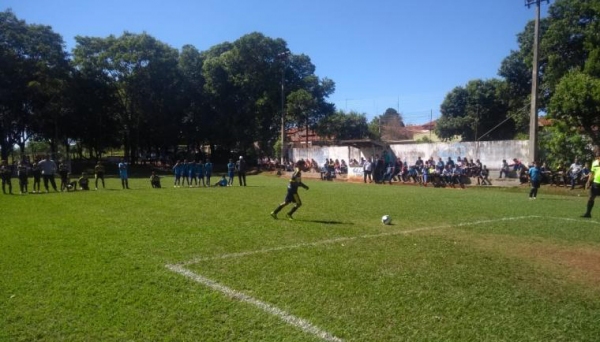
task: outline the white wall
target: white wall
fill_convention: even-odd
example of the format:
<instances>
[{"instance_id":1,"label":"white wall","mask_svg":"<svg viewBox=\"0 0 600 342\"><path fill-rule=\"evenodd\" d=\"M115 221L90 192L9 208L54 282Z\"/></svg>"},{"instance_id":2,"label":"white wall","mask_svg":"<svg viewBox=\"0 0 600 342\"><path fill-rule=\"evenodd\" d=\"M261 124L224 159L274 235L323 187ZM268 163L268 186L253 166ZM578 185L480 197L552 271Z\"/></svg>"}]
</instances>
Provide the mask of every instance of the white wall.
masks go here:
<instances>
[{"instance_id":1,"label":"white wall","mask_svg":"<svg viewBox=\"0 0 600 342\"><path fill-rule=\"evenodd\" d=\"M474 160L478 159L490 169L499 169L503 158L510 162L514 157L528 164L528 148L529 142L524 140L507 140L505 141L460 142L415 143L407 144L394 144L389 146L395 155L410 164L415 162L419 156L425 160L433 157L436 161L440 157L445 161L450 156L455 161L459 156ZM347 162L351 159L369 158L375 154L381 154L380 150L369 148L361 150L350 146L322 146L324 147L295 148L290 151L291 160L296 161L300 159L309 160L313 159L322 166L326 158L343 159Z\"/></svg>"}]
</instances>

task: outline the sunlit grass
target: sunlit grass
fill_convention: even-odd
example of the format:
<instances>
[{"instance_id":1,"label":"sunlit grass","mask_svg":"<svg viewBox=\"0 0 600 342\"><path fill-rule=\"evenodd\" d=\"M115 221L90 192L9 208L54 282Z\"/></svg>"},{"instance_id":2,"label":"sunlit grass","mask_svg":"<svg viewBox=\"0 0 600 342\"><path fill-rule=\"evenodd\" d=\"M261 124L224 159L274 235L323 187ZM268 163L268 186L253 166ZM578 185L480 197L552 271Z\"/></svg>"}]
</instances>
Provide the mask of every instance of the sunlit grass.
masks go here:
<instances>
[{"instance_id":1,"label":"sunlit grass","mask_svg":"<svg viewBox=\"0 0 600 342\"><path fill-rule=\"evenodd\" d=\"M498 340L538 341L542 340L595 341L600 334L600 271L592 265L600 263L600 222L579 220L585 205L585 192L540 191L537 201L527 200L527 189L442 189L305 180L311 190L299 189L304 205L295 215L296 221L274 220L268 215L285 195L287 179L270 176L254 176L248 178L248 187L212 188L172 188L169 177L163 178L164 189L151 189L146 179L131 179L132 190L121 190L117 179L107 179L107 190L0 197L0 341L93 341L152 340L227 341L317 341L321 340L250 304L243 303L167 269L166 265L190 262L187 269L306 320L345 341L489 341ZM391 215L394 223L387 227L378 221L383 214ZM236 253L245 253L237 257L221 258Z\"/></svg>"}]
</instances>

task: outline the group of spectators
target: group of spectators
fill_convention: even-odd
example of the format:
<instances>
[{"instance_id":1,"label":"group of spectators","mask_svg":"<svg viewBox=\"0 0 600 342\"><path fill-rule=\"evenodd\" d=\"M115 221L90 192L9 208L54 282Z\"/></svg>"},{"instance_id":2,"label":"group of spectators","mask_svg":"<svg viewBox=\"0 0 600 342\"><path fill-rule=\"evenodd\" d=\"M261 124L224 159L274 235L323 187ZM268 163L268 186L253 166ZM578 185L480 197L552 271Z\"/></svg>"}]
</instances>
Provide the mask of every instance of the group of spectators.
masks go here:
<instances>
[{"instance_id":1,"label":"group of spectators","mask_svg":"<svg viewBox=\"0 0 600 342\"><path fill-rule=\"evenodd\" d=\"M555 168L549 167L546 162L537 165L539 169L541 178L540 183L568 187L572 190L578 185L585 186L590 174L590 170L589 163L581 164L576 157L572 164L567 168L564 163L559 162ZM530 176L528 172L532 165L525 165L515 157L510 165L506 160L503 160L500 166L500 171L499 178L508 177L512 173L519 178L522 184L530 182Z\"/></svg>"},{"instance_id":2,"label":"group of spectators","mask_svg":"<svg viewBox=\"0 0 600 342\"><path fill-rule=\"evenodd\" d=\"M465 181L467 177L477 177L477 181L478 185L490 185L492 184L489 178L489 169L478 160L474 161L459 156L455 162L450 156L445 162L440 156L436 162L432 157L427 160L423 160L419 156L414 163L409 163L393 156L390 152L384 151L381 156L377 155L369 159L362 158L360 163L363 169L364 183L385 183L392 184L393 181L398 182L419 184L426 187L430 184L436 187L454 187L458 186L464 188Z\"/></svg>"},{"instance_id":3,"label":"group of spectators","mask_svg":"<svg viewBox=\"0 0 600 342\"><path fill-rule=\"evenodd\" d=\"M326 158L323 165L319 170L318 164L313 158L311 161L311 168L320 172L322 180L331 180L337 176L335 175L348 174L348 166L344 159L338 160L340 159Z\"/></svg>"}]
</instances>

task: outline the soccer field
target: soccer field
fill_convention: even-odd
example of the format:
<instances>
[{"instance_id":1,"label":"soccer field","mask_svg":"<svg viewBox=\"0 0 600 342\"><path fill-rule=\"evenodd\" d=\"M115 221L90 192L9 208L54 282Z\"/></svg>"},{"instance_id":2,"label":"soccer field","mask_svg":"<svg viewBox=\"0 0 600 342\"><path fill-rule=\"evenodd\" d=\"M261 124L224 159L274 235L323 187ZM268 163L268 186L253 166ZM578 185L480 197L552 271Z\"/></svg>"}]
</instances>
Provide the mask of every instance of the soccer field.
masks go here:
<instances>
[{"instance_id":1,"label":"soccer field","mask_svg":"<svg viewBox=\"0 0 600 342\"><path fill-rule=\"evenodd\" d=\"M587 198L583 190L566 191L541 188L537 200L528 200L526 188L489 188L445 189L304 180L311 190L299 189L303 204L292 221L285 220L286 207L275 221L268 215L285 197L287 179L263 175L248 177L248 187L208 188L173 188L169 177L163 178L163 189L151 189L147 179L130 179L131 190L121 190L117 179L107 179L107 188L99 191L0 196L0 341L502 341L598 341L600 329L600 219L580 220ZM386 213L392 216L392 225L382 225L379 218ZM600 207L592 213L600 218Z\"/></svg>"}]
</instances>

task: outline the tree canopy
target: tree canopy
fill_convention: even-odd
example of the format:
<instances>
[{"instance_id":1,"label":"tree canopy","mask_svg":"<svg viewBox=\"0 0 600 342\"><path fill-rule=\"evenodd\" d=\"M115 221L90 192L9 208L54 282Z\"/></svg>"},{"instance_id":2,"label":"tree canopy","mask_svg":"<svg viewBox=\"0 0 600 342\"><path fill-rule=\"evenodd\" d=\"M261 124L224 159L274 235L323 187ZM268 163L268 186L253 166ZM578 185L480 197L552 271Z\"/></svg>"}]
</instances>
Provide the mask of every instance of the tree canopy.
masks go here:
<instances>
[{"instance_id":1,"label":"tree canopy","mask_svg":"<svg viewBox=\"0 0 600 342\"><path fill-rule=\"evenodd\" d=\"M281 116L285 115L286 128L294 127L312 129L335 113L335 108L327 99L335 91L335 83L327 78L319 78L315 73L316 68L307 55L291 53L283 39L273 39L256 32L245 35L233 42L224 42L201 52L191 45L185 45L180 52L145 32L139 34L126 32L119 36L97 37L76 36L72 56L65 52L62 38L47 26L26 24L9 10L0 13L0 108L0 149L5 160L15 144L24 145L27 138L49 142L54 153L60 143L68 147L74 142L86 149L92 158L99 158L107 148L122 147L127 158L134 159L144 151L176 150L182 146L189 151L208 145L212 152L252 151L258 145L266 155L271 153L280 129Z\"/></svg>"},{"instance_id":2,"label":"tree canopy","mask_svg":"<svg viewBox=\"0 0 600 342\"><path fill-rule=\"evenodd\" d=\"M540 21L539 86L539 110L556 124L556 129L566 135L583 135L584 139L575 139L570 141L589 141L599 146L600 112L600 93L597 89L600 76L600 0L556 0L550 4L547 17ZM441 116L437 124L437 132L443 139L458 135L464 140L512 139L528 132L530 107L534 28L534 21L529 21L517 38L519 49L511 52L501 63L498 74L501 78L487 81L477 80L469 81L466 86L459 86L448 93L441 107ZM549 150L558 144L553 138L560 139L561 134L546 135L541 147ZM496 124L501 124L486 136L479 136ZM573 127L566 131L560 127ZM507 120L504 124L499 123L501 119Z\"/></svg>"}]
</instances>

